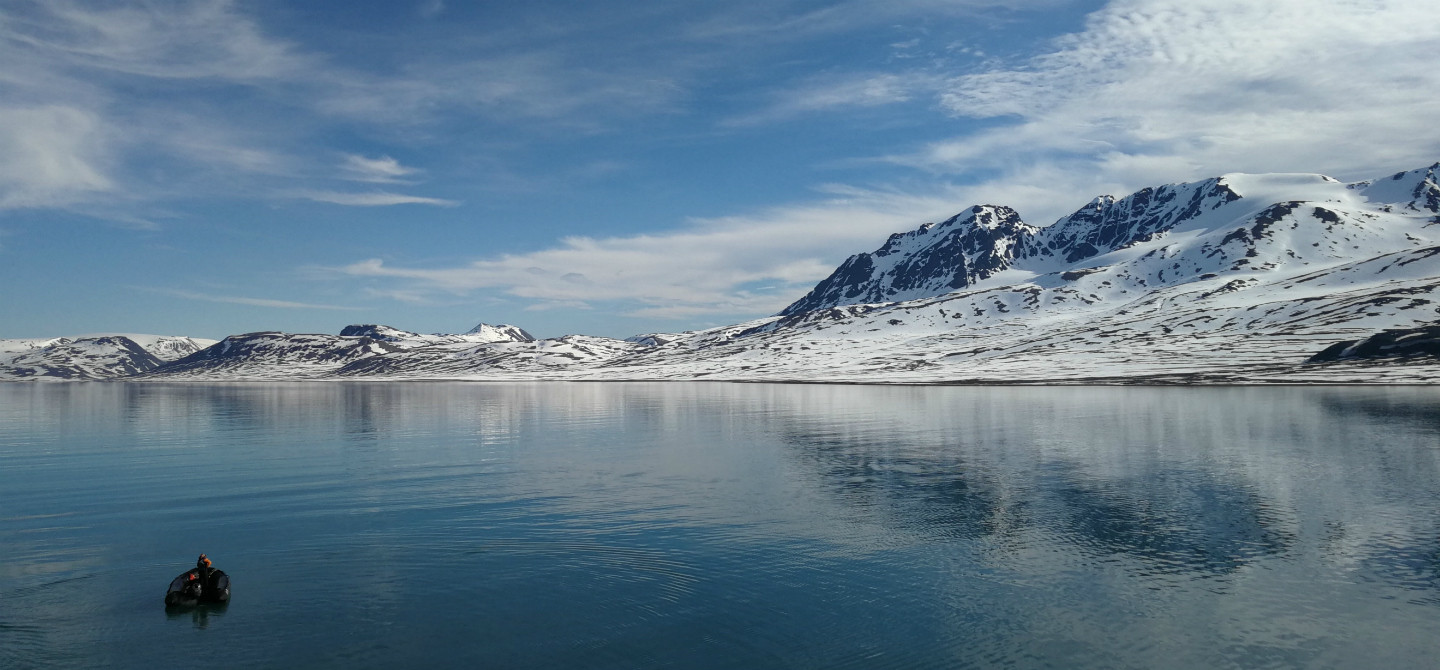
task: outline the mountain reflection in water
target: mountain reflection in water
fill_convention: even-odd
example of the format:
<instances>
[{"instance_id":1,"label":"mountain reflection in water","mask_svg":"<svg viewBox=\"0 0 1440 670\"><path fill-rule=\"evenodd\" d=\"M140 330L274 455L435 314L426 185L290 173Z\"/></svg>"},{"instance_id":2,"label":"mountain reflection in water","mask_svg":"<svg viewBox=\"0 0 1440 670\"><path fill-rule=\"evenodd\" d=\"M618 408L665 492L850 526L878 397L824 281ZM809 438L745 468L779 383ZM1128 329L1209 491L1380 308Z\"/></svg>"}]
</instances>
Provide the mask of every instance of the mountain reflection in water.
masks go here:
<instances>
[{"instance_id":1,"label":"mountain reflection in water","mask_svg":"<svg viewBox=\"0 0 1440 670\"><path fill-rule=\"evenodd\" d=\"M511 667L1423 667L1440 649L1440 388L931 388L669 383L429 384L0 384L0 667L165 666L170 651L204 639L239 666L374 667L423 664ZM209 553L234 578L234 600L224 611L165 616L157 604L167 580L200 550Z\"/></svg>"}]
</instances>

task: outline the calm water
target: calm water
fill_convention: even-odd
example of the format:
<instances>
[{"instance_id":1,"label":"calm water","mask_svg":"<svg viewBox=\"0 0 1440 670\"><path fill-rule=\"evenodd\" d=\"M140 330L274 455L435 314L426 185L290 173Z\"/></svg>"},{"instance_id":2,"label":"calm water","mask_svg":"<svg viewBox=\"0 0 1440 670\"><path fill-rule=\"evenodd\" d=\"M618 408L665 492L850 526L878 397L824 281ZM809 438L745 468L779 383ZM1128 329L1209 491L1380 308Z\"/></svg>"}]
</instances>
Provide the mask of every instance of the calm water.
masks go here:
<instances>
[{"instance_id":1,"label":"calm water","mask_svg":"<svg viewBox=\"0 0 1440 670\"><path fill-rule=\"evenodd\" d=\"M551 384L0 385L0 667L211 667L855 668L1432 668L1440 655L1440 388L895 388L706 384ZM234 600L223 609L167 614L161 602L165 585L203 550L233 577Z\"/></svg>"}]
</instances>

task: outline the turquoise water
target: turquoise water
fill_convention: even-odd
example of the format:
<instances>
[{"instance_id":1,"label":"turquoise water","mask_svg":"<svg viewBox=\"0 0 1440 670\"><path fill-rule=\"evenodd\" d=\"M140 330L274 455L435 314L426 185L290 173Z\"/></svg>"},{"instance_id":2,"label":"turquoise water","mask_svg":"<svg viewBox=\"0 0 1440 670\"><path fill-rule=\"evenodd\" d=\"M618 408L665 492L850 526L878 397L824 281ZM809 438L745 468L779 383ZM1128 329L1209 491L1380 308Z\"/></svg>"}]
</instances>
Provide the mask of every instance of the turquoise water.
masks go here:
<instances>
[{"instance_id":1,"label":"turquoise water","mask_svg":"<svg viewBox=\"0 0 1440 670\"><path fill-rule=\"evenodd\" d=\"M913 388L664 383L151 385L117 384L0 384L0 668L173 667L817 668L1423 668L1440 658L1440 388ZM202 551L233 577L233 602L223 608L166 613L164 587Z\"/></svg>"}]
</instances>

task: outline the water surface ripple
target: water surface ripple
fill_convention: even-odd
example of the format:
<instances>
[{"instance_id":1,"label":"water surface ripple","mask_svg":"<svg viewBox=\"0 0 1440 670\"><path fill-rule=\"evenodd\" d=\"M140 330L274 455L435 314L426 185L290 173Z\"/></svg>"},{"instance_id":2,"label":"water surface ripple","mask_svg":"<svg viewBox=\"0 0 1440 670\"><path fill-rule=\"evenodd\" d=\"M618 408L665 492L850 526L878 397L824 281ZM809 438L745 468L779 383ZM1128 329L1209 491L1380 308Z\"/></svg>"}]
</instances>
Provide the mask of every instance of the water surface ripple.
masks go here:
<instances>
[{"instance_id":1,"label":"water surface ripple","mask_svg":"<svg viewBox=\"0 0 1440 670\"><path fill-rule=\"evenodd\" d=\"M0 668L167 667L201 658L212 667L783 668L1431 668L1440 656L1440 388L898 388L704 383L312 384L109 384L0 384ZM167 613L160 602L165 585L203 550L233 577L235 599L226 607Z\"/></svg>"}]
</instances>

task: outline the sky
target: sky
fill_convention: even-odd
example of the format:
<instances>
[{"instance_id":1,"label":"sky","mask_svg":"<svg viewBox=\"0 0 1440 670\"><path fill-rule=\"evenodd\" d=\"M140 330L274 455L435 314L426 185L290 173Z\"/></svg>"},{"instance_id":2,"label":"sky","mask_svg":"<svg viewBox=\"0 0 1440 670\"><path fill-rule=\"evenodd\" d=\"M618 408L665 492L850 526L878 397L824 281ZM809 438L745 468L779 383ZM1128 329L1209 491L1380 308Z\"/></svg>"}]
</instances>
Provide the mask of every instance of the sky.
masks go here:
<instances>
[{"instance_id":1,"label":"sky","mask_svg":"<svg viewBox=\"0 0 1440 670\"><path fill-rule=\"evenodd\" d=\"M212 338L264 330L335 333L350 323L378 323L418 332L464 332L479 322L515 324L542 338L574 333L617 337L705 328L765 317L799 298L849 255L878 248L886 237L980 204L1011 205L1032 225L1047 225L1097 196L1236 172L1318 172L1354 181L1440 161L1440 2L1409 0L727 0L548 0L142 1L0 0L0 339L139 332Z\"/></svg>"}]
</instances>

